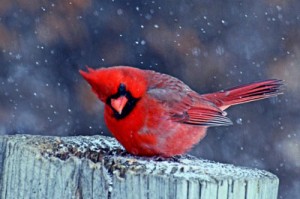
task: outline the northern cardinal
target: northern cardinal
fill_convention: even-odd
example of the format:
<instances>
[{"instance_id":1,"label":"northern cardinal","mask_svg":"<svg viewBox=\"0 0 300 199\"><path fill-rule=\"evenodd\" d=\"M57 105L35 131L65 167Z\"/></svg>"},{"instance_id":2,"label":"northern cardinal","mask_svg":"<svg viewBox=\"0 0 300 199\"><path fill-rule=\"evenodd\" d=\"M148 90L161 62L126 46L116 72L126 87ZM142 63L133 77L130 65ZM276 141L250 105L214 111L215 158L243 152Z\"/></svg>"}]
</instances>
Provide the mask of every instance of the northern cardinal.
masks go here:
<instances>
[{"instance_id":1,"label":"northern cardinal","mask_svg":"<svg viewBox=\"0 0 300 199\"><path fill-rule=\"evenodd\" d=\"M204 138L208 127L215 126L224 126L232 124L231 120L227 118L224 110L233 105L244 103L276 96L281 93L280 88L282 81L274 79L252 83L222 91L202 95L198 94L177 78L150 70L144 70L127 66L114 66L116 67L102 68L95 70L87 67L87 72L80 70L79 72L90 85L93 91L104 104L105 102L104 118L107 126L113 135L125 148L131 154L143 156L156 156L169 157L182 154L188 151L194 145Z\"/></svg>"}]
</instances>

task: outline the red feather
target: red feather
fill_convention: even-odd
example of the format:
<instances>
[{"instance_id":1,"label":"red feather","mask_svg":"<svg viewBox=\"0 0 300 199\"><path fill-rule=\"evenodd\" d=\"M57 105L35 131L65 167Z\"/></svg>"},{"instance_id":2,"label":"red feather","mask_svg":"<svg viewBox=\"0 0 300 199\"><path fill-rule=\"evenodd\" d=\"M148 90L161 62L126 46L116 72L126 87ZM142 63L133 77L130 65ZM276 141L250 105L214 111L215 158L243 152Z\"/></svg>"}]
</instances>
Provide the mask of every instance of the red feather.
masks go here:
<instances>
[{"instance_id":1,"label":"red feather","mask_svg":"<svg viewBox=\"0 0 300 199\"><path fill-rule=\"evenodd\" d=\"M229 106L272 97L282 93L280 89L283 81L277 80L268 80L245 85L214 93L201 95L198 94L177 78L167 75L148 70L142 70L135 68L124 66L104 68L95 70L88 68L88 72L80 71L81 75L86 79L100 100L105 103L105 111L104 116L107 126L111 132L127 151L133 154L149 156L158 155L168 157L184 153L206 136L207 127L213 126L230 125L232 123L224 111ZM125 96L127 103L123 106L117 111L113 109L112 103L117 104L121 98L123 101Z\"/></svg>"}]
</instances>

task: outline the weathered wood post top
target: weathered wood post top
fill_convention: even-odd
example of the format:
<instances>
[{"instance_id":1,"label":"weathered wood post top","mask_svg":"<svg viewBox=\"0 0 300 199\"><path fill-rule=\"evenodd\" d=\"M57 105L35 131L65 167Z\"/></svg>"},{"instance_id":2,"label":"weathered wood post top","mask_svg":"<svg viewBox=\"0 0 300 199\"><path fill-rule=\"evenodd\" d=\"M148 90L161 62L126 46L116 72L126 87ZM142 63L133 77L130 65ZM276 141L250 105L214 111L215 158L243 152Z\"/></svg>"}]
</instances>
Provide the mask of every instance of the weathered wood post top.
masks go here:
<instances>
[{"instance_id":1,"label":"weathered wood post top","mask_svg":"<svg viewBox=\"0 0 300 199\"><path fill-rule=\"evenodd\" d=\"M113 138L101 136L52 137L21 135L0 137L0 165L1 169L0 182L1 198L10 199L23 198L40 199L90 199L94 198L115 199L154 199L158 198L175 199L277 199L279 180L275 175L265 171L212 162L188 156L181 157L176 160L157 160L153 158L137 157L127 154L119 144Z\"/></svg>"}]
</instances>

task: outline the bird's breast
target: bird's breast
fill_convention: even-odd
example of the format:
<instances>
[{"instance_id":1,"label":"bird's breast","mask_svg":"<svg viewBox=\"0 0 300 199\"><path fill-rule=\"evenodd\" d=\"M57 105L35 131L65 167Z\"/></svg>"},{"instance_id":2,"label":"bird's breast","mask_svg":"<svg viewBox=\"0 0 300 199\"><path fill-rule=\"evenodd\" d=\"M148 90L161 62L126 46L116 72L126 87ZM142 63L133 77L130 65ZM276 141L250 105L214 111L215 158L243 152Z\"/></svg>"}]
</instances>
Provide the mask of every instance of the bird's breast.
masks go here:
<instances>
[{"instance_id":1,"label":"bird's breast","mask_svg":"<svg viewBox=\"0 0 300 199\"><path fill-rule=\"evenodd\" d=\"M151 128L155 126L152 121L149 120L149 118L153 118L153 115L149 117L149 114L155 114L149 110L154 108L147 103L145 99L139 100L134 108L127 116L121 119L116 118L113 111L110 106L105 105L105 110L104 117L108 128L113 135L125 148L125 149L131 153L139 155L141 153L150 153L148 146L153 146L156 142L156 137L151 133ZM148 128L147 132L143 131Z\"/></svg>"},{"instance_id":2,"label":"bird's breast","mask_svg":"<svg viewBox=\"0 0 300 199\"><path fill-rule=\"evenodd\" d=\"M113 116L113 112L109 106L105 106L105 120L108 128L114 136L124 147L127 151L135 155L151 156L160 155L167 157L184 153L192 147L196 143L205 136L206 127L194 126L172 121L169 116L165 106L151 98L142 99L138 102L133 110L125 118L117 119Z\"/></svg>"}]
</instances>

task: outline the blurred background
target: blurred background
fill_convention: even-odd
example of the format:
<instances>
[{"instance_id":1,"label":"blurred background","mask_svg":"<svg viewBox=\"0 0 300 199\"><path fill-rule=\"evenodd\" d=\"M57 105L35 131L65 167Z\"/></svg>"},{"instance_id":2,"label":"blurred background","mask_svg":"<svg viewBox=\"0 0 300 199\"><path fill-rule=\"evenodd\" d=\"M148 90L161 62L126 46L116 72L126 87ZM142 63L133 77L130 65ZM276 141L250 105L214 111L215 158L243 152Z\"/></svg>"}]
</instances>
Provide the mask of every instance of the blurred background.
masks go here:
<instances>
[{"instance_id":1,"label":"blurred background","mask_svg":"<svg viewBox=\"0 0 300 199\"><path fill-rule=\"evenodd\" d=\"M103 106L91 92L86 82L80 77L78 70L87 65L94 67L118 65L129 65L145 69L151 69L175 76L182 80L193 89L200 93L212 92L250 82L272 78L285 79L285 94L275 98L238 106L228 110L229 116L235 124L228 127L209 128L207 137L190 152L195 156L212 160L271 171L280 178L280 187L279 198L294 199L300 196L300 84L300 1L294 0L214 1L205 0L183 1L138 1L52 0L46 1L30 0L0 0L0 134L36 134L65 136L78 135L109 134L103 121Z\"/></svg>"}]
</instances>

